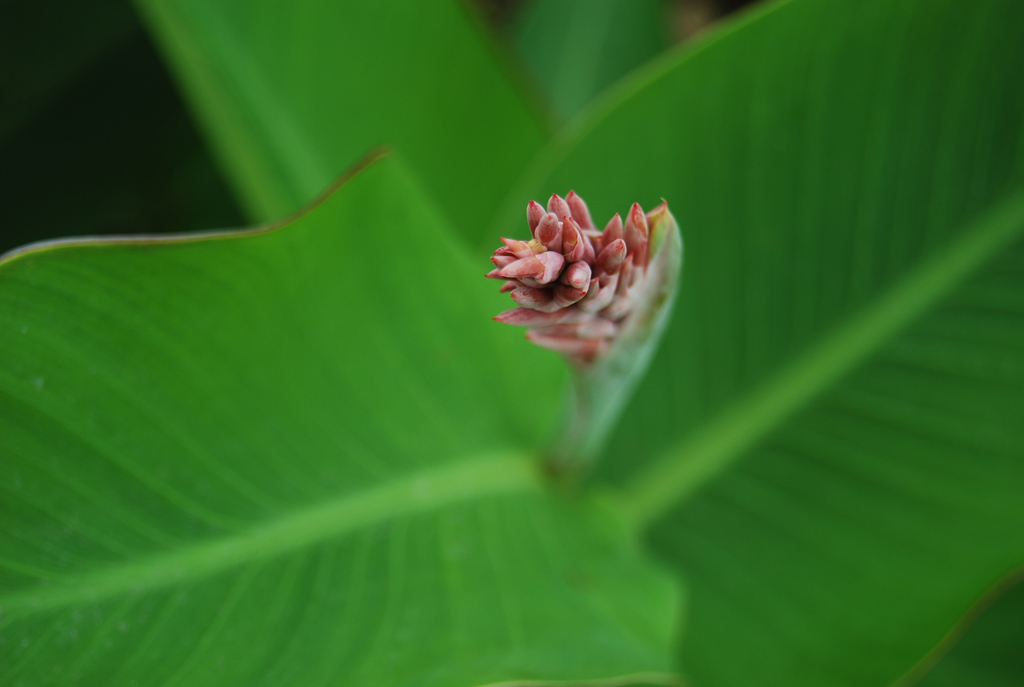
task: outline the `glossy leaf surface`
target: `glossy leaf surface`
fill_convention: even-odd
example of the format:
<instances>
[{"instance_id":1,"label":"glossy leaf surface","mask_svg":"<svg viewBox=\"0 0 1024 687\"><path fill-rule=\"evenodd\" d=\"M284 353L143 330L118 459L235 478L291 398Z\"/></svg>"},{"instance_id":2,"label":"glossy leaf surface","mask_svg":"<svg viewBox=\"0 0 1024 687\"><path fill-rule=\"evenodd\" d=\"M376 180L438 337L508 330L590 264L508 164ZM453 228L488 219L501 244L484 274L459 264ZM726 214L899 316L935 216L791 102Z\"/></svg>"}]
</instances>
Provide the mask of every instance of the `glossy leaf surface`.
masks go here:
<instances>
[{"instance_id":1,"label":"glossy leaf surface","mask_svg":"<svg viewBox=\"0 0 1024 687\"><path fill-rule=\"evenodd\" d=\"M399 150L412 165L453 226L468 235L481 236L498 200L545 139L540 124L502 69L497 54L459 0L405 0L390 2L281 3L274 0L138 0L138 5L161 40L245 205L256 220L267 220L293 212L374 147L387 146Z\"/></svg>"},{"instance_id":2,"label":"glossy leaf surface","mask_svg":"<svg viewBox=\"0 0 1024 687\"><path fill-rule=\"evenodd\" d=\"M594 113L541 162L519 196L572 186L601 218L627 203L669 199L687 244L687 262L671 330L603 460L600 481L628 487L624 503L655 548L692 584L692 614L680 644L683 667L697 685L890 685L924 656L987 589L1024 560L1024 468L1020 448L1024 443L1024 127L1024 46L1019 37L1024 5L988 0L962 14L953 2L795 0L768 6L650 69L621 100Z\"/></svg>"},{"instance_id":3,"label":"glossy leaf surface","mask_svg":"<svg viewBox=\"0 0 1024 687\"><path fill-rule=\"evenodd\" d=\"M226 236L41 246L0 263L0 416L4 472L0 481L0 682L6 685L85 684L122 685L476 685L506 680L593 679L669 669L669 637L681 606L677 588L638 554L616 518L593 504L556 497L543 487L532 452L548 427L561 377L552 359L521 344L514 333L486 320L501 300L481 283L480 274L397 161L377 160L311 210L279 228ZM539 376L531 380L504 363L514 357Z\"/></svg>"}]
</instances>

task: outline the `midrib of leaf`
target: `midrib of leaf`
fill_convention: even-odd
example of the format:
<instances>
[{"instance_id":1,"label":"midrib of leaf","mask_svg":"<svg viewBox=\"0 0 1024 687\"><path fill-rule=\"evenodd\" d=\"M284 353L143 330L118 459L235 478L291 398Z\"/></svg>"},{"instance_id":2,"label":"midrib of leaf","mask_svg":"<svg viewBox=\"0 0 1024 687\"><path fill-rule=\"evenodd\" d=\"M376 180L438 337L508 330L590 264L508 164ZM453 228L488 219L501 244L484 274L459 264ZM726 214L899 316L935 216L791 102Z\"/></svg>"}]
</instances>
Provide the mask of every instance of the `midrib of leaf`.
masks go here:
<instances>
[{"instance_id":1,"label":"midrib of leaf","mask_svg":"<svg viewBox=\"0 0 1024 687\"><path fill-rule=\"evenodd\" d=\"M0 610L9 617L19 613L44 611L79 603L92 603L123 594L136 594L204 578L238 565L267 559L375 524L437 509L453 503L504 493L541 490L542 480L533 461L523 454L505 452L476 457L422 471L265 522L237 535L196 543L139 560L127 562L89 572L67 583L22 590L0 597Z\"/></svg>"},{"instance_id":2,"label":"midrib of leaf","mask_svg":"<svg viewBox=\"0 0 1024 687\"><path fill-rule=\"evenodd\" d=\"M932 306L1018 236L1024 228L1024 194L1017 194L997 205L949 245L929 257L889 291L759 387L739 399L701 429L672 447L636 476L619 495L619 505L626 521L636 530L643 529L717 475L779 425L810 402Z\"/></svg>"}]
</instances>

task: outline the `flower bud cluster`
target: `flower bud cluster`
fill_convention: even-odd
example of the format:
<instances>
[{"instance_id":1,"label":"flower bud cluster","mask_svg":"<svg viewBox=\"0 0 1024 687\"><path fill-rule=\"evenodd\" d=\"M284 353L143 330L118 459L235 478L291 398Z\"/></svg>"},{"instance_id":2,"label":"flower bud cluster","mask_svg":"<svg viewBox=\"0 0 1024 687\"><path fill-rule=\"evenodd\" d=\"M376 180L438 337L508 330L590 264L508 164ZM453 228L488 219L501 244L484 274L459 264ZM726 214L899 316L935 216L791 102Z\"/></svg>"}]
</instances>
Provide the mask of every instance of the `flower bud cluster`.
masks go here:
<instances>
[{"instance_id":1,"label":"flower bud cluster","mask_svg":"<svg viewBox=\"0 0 1024 687\"><path fill-rule=\"evenodd\" d=\"M636 293L646 274L650 259L648 219L638 204L632 206L624 223L617 213L601 232L593 224L586 203L571 190L565 199L553 194L546 209L532 200L527 206L527 218L533 239L526 241L502 238L503 245L490 257L496 268L485 276L506 281L500 291L508 292L518 306L493 318L499 322L528 328L527 338L539 346L562 353L572 362L581 366L589 364L611 346L625 319L634 310Z\"/></svg>"}]
</instances>

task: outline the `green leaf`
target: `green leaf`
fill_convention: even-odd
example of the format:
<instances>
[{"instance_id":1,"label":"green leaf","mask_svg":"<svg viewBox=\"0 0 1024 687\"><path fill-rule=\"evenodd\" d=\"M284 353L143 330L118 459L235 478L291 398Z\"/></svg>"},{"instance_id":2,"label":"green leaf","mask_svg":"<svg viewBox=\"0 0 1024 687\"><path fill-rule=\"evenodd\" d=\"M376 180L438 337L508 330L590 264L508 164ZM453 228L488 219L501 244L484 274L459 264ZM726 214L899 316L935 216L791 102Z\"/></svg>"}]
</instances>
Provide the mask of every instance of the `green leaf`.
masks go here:
<instances>
[{"instance_id":1,"label":"green leaf","mask_svg":"<svg viewBox=\"0 0 1024 687\"><path fill-rule=\"evenodd\" d=\"M967 628L957 628L965 633L961 638L959 630L950 640L957 642L948 655L942 657L937 666L920 681L910 680L906 684L924 687L1016 687L1024 683L1024 588L1018 575L993 592L994 598L985 598L979 604L980 617L969 617ZM1007 590L1006 585L1014 585Z\"/></svg>"},{"instance_id":2,"label":"green leaf","mask_svg":"<svg viewBox=\"0 0 1024 687\"><path fill-rule=\"evenodd\" d=\"M311 210L275 228L209 236L45 244L14 254L0 264L0 446L4 468L0 481L0 680L3 684L204 685L474 685L501 680L594 679L669 669L670 635L680 606L675 585L639 555L619 520L591 501L567 500L549 493L539 476L532 452L549 427L560 378L554 358L522 345L517 334L487 320L499 302L400 164L390 159L373 163ZM515 359L538 376L518 375Z\"/></svg>"},{"instance_id":3,"label":"green leaf","mask_svg":"<svg viewBox=\"0 0 1024 687\"><path fill-rule=\"evenodd\" d=\"M282 3L263 0L236 2L200 0L137 0L178 73L245 205L255 219L264 220L291 212L308 201L342 171L375 147L390 146L402 152L438 201L453 226L469 236L479 237L497 202L545 140L540 125L500 67L495 53L457 0L405 0L400 2Z\"/></svg>"},{"instance_id":4,"label":"green leaf","mask_svg":"<svg viewBox=\"0 0 1024 687\"><path fill-rule=\"evenodd\" d=\"M587 199L599 220L635 201L648 205L667 198L688 246L677 309L662 347L606 453L598 480L628 487L623 505L663 558L689 579L692 605L681 648L683 667L697 685L890 685L934 647L983 591L1024 561L1023 465L1024 407L1024 126L1022 3L994 0L975 3L967 14L952 0L921 2L796 0L766 6L651 69L615 102L594 113L540 163L519 197L572 187Z\"/></svg>"},{"instance_id":5,"label":"green leaf","mask_svg":"<svg viewBox=\"0 0 1024 687\"><path fill-rule=\"evenodd\" d=\"M664 0L533 0L520 10L513 28L513 39L523 62L543 89L561 121L567 120L578 113L605 89L667 48L669 44L668 9Z\"/></svg>"}]
</instances>

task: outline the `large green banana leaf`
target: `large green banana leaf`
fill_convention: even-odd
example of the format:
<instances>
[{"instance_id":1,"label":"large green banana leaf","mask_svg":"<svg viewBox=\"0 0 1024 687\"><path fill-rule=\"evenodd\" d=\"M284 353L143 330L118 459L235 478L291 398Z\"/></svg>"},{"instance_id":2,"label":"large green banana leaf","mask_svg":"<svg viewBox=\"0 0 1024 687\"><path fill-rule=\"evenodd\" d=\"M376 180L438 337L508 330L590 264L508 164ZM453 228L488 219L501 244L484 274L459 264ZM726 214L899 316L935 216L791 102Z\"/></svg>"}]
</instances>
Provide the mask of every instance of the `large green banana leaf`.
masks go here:
<instances>
[{"instance_id":1,"label":"large green banana leaf","mask_svg":"<svg viewBox=\"0 0 1024 687\"><path fill-rule=\"evenodd\" d=\"M0 435L3 439L3 537L0 542L0 685L475 685L505 680L611 678L670 669L669 641L682 599L668 578L641 557L617 515L586 499L563 498L546 489L532 454L549 424L560 374L540 351L519 351L518 336L486 321L498 298L474 288L480 273L399 164L387 159L373 163L310 211L272 230L189 239L147 239L38 246L0 262Z\"/></svg>"},{"instance_id":2,"label":"large green banana leaf","mask_svg":"<svg viewBox=\"0 0 1024 687\"><path fill-rule=\"evenodd\" d=\"M650 204L668 198L686 241L687 259L676 312L665 341L602 463L601 482L625 489L624 506L655 548L692 586L692 611L680 644L682 663L698 685L890 685L928 652L987 589L1024 562L1024 123L1024 4L994 0L973 3L968 11L957 2L795 0L769 6L640 75L552 150L517 197L572 185L604 216L635 200Z\"/></svg>"}]
</instances>

